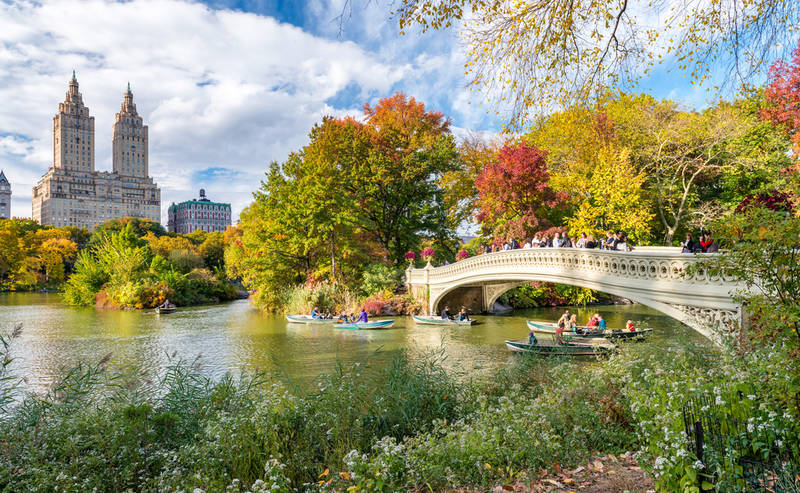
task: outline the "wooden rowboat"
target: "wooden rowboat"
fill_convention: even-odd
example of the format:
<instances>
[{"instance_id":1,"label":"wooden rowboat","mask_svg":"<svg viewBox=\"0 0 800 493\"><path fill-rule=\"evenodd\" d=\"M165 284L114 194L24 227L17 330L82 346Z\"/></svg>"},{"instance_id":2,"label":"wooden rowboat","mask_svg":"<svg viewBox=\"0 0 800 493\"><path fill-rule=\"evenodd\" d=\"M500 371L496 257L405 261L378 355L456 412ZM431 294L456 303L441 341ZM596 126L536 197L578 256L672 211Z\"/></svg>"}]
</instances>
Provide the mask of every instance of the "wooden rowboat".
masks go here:
<instances>
[{"instance_id":1,"label":"wooden rowboat","mask_svg":"<svg viewBox=\"0 0 800 493\"><path fill-rule=\"evenodd\" d=\"M390 328L394 324L394 320L378 320L380 321L368 322L340 323L334 324L332 328L339 329L360 330L379 329L383 329Z\"/></svg>"},{"instance_id":2,"label":"wooden rowboat","mask_svg":"<svg viewBox=\"0 0 800 493\"><path fill-rule=\"evenodd\" d=\"M442 319L441 317L429 316L425 316L413 315L412 317L414 321L421 324L438 325L447 325L466 326L470 326L478 322L474 319L472 319L463 321L455 320Z\"/></svg>"},{"instance_id":3,"label":"wooden rowboat","mask_svg":"<svg viewBox=\"0 0 800 493\"><path fill-rule=\"evenodd\" d=\"M581 333L564 330L563 337L592 339L593 338L619 339L623 340L636 339L643 339L651 334L654 329L650 328L638 329L634 331L613 330L601 332L597 331L593 328L583 326L578 328L584 331ZM527 322L528 329L536 333L552 335L556 334L557 324L549 322L545 322L529 320Z\"/></svg>"},{"instance_id":4,"label":"wooden rowboat","mask_svg":"<svg viewBox=\"0 0 800 493\"><path fill-rule=\"evenodd\" d=\"M154 309L156 314L169 314L174 313L177 309L177 307L173 305L169 305L171 306L165 308L163 307L157 307Z\"/></svg>"},{"instance_id":5,"label":"wooden rowboat","mask_svg":"<svg viewBox=\"0 0 800 493\"><path fill-rule=\"evenodd\" d=\"M563 344L559 344L555 341L549 340L539 340L537 344L530 345L527 340L506 340L505 343L508 349L513 352L533 354L539 354L549 356L595 356L607 354L613 350L615 346L571 343Z\"/></svg>"},{"instance_id":6,"label":"wooden rowboat","mask_svg":"<svg viewBox=\"0 0 800 493\"><path fill-rule=\"evenodd\" d=\"M309 315L288 315L287 313L286 318L289 322L297 323L314 324L331 324L337 321L332 318L314 318Z\"/></svg>"}]
</instances>

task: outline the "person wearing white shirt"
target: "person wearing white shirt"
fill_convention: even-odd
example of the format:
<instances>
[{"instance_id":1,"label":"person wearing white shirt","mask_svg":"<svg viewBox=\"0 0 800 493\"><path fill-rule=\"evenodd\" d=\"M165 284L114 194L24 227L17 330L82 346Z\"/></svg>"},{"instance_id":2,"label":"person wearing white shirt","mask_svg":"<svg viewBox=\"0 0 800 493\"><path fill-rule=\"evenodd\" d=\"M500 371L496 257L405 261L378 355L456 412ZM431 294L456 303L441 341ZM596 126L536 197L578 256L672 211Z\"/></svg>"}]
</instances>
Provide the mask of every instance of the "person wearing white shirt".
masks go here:
<instances>
[{"instance_id":1,"label":"person wearing white shirt","mask_svg":"<svg viewBox=\"0 0 800 493\"><path fill-rule=\"evenodd\" d=\"M556 232L552 241L552 245L554 248L558 248L562 246L562 241L558 232Z\"/></svg>"}]
</instances>

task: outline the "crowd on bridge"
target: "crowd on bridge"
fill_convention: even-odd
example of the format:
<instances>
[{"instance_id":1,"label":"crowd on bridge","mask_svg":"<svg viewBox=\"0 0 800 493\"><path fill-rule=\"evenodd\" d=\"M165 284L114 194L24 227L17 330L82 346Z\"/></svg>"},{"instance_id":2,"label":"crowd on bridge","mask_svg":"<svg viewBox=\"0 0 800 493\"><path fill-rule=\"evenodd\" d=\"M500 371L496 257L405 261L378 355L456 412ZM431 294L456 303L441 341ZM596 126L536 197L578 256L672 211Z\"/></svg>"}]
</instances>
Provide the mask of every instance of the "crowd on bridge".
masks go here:
<instances>
[{"instance_id":1,"label":"crowd on bridge","mask_svg":"<svg viewBox=\"0 0 800 493\"><path fill-rule=\"evenodd\" d=\"M595 239L593 234L582 233L580 238L570 237L565 233L555 232L551 237L544 233L537 233L528 239L524 239L522 243L513 238L501 244L495 243L489 245L484 243L481 247L481 253L491 253L519 249L544 248L578 248L622 251L626 252L634 249L625 232L621 231L608 231L604 239ZM696 241L691 233L687 233L685 241L681 243L682 253L716 253L719 249L718 243L709 232L703 230Z\"/></svg>"},{"instance_id":2,"label":"crowd on bridge","mask_svg":"<svg viewBox=\"0 0 800 493\"><path fill-rule=\"evenodd\" d=\"M608 231L605 239L596 240L593 234L582 233L579 238L570 237L565 233L555 232L552 237L545 233L537 233L528 239L524 239L522 243L513 238L502 244L482 245L482 253L490 253L509 250L539 248L574 248L599 249L623 251L630 251L634 249L630 243L626 234L622 231Z\"/></svg>"}]
</instances>

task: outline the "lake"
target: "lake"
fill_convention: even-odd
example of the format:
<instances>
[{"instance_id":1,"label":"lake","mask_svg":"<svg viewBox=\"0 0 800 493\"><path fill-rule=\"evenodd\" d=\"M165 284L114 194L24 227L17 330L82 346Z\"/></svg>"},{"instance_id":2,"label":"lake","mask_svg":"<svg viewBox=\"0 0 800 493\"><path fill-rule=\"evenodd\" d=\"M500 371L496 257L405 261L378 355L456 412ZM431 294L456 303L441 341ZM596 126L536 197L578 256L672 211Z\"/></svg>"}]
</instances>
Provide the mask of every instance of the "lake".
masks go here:
<instances>
[{"instance_id":1,"label":"lake","mask_svg":"<svg viewBox=\"0 0 800 493\"><path fill-rule=\"evenodd\" d=\"M172 356L192 360L198 356L202 371L212 376L254 369L277 371L291 378L305 382L336 367L337 362L352 363L374 357L372 364L378 364L398 351L407 350L418 353L444 348L447 367L467 373L485 372L507 364L513 357L504 347L504 340L527 338L526 319L556 320L566 307L519 310L504 316L478 316L480 324L465 328L418 325L409 317L397 317L393 329L378 331L335 330L328 326L309 326L288 323L282 316L261 314L245 300L215 305L180 308L175 314L158 315L150 311L124 311L70 307L63 304L57 294L27 293L0 293L0 330L7 333L19 322L25 329L12 348L14 374L26 377L29 388L41 391L53 382L59 373L80 361L95 362L111 352L110 370L133 369L153 378L168 364ZM636 321L638 327L654 327L654 334L646 344L678 345L691 341L703 343L705 339L690 328L652 309L639 305L613 305L607 306L569 307L583 324L593 311L603 314L610 328L621 328L628 318Z\"/></svg>"}]
</instances>

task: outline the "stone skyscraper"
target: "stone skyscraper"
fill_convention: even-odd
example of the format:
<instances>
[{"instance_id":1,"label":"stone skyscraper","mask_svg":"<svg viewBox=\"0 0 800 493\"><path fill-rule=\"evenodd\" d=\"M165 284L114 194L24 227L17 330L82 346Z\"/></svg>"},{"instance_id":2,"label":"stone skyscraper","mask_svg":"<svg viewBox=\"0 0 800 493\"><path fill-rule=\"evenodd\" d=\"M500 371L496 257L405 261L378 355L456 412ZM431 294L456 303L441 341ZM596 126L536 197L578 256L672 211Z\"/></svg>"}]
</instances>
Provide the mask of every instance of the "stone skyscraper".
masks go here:
<instances>
[{"instance_id":1,"label":"stone skyscraper","mask_svg":"<svg viewBox=\"0 0 800 493\"><path fill-rule=\"evenodd\" d=\"M40 223L58 226L76 226L90 229L110 219L131 216L160 221L160 190L148 175L148 158L147 129L137 112L129 86L124 95L123 103L113 126L113 172L95 172L94 139L94 119L83 102L76 77L73 71L65 101L59 104L58 111L53 120L54 155L53 164L33 189L32 218Z\"/></svg>"},{"instance_id":2,"label":"stone skyscraper","mask_svg":"<svg viewBox=\"0 0 800 493\"><path fill-rule=\"evenodd\" d=\"M144 178L148 177L148 127L144 125L142 119L136 111L136 106L133 102L133 96L129 84L120 111L117 115L113 127L113 171L121 175Z\"/></svg>"},{"instance_id":3,"label":"stone skyscraper","mask_svg":"<svg viewBox=\"0 0 800 493\"><path fill-rule=\"evenodd\" d=\"M0 169L0 218L11 218L11 189L10 184L3 171Z\"/></svg>"}]
</instances>

